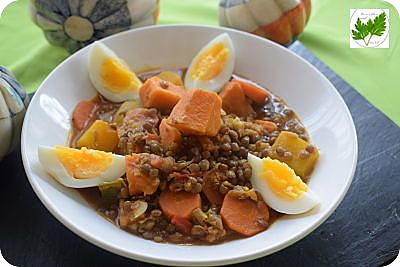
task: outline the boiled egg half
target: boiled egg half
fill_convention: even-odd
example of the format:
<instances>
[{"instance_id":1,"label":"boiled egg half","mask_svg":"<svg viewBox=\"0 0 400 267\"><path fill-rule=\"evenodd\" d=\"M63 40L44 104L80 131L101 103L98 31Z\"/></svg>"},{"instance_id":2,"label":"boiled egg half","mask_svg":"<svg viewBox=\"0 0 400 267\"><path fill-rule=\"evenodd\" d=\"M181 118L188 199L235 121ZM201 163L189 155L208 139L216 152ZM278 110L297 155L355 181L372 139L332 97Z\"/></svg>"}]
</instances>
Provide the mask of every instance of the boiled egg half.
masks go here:
<instances>
[{"instance_id":1,"label":"boiled egg half","mask_svg":"<svg viewBox=\"0 0 400 267\"><path fill-rule=\"evenodd\" d=\"M125 174L125 157L120 155L84 148L78 149L60 146L51 147L43 146L39 146L38 151L39 160L43 168L60 183L67 187L76 188L83 188L97 186L105 182L109 182L117 179Z\"/></svg>"},{"instance_id":2,"label":"boiled egg half","mask_svg":"<svg viewBox=\"0 0 400 267\"><path fill-rule=\"evenodd\" d=\"M191 62L185 76L184 84L186 88L199 89L214 91L217 91L221 89L225 83L229 81L232 75L234 69L235 55L234 47L231 39L227 33L223 33L212 40L201 49Z\"/></svg>"},{"instance_id":3,"label":"boiled egg half","mask_svg":"<svg viewBox=\"0 0 400 267\"><path fill-rule=\"evenodd\" d=\"M252 173L251 182L255 190L261 194L264 200L272 209L285 214L300 214L308 211L320 203L319 202L318 198L287 164L270 158L259 158L251 154L248 154L248 161L252 168Z\"/></svg>"},{"instance_id":4,"label":"boiled egg half","mask_svg":"<svg viewBox=\"0 0 400 267\"><path fill-rule=\"evenodd\" d=\"M92 82L97 91L107 99L113 102L120 102L138 99L138 91L142 84L136 75L123 60L116 55L117 54L105 45L99 42L95 42L90 49L88 67L89 75Z\"/></svg>"}]
</instances>

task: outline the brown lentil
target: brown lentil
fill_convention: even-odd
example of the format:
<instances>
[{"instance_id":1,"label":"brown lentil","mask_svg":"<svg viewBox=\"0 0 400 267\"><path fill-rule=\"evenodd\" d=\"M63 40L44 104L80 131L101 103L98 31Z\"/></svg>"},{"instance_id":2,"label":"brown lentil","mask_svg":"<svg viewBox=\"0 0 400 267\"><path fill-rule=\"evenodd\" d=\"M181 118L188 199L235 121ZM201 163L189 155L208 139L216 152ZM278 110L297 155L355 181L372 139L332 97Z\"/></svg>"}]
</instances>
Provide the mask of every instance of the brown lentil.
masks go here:
<instances>
[{"instance_id":1,"label":"brown lentil","mask_svg":"<svg viewBox=\"0 0 400 267\"><path fill-rule=\"evenodd\" d=\"M307 150L302 150L299 155L299 158L304 159L308 158L310 154Z\"/></svg>"},{"instance_id":2,"label":"brown lentil","mask_svg":"<svg viewBox=\"0 0 400 267\"><path fill-rule=\"evenodd\" d=\"M310 152L308 153L313 153L315 151L315 147L313 145L309 145L306 147L306 151Z\"/></svg>"},{"instance_id":3,"label":"brown lentil","mask_svg":"<svg viewBox=\"0 0 400 267\"><path fill-rule=\"evenodd\" d=\"M241 144L245 146L249 145L250 141L250 138L248 136L244 136L243 138L242 136L241 143Z\"/></svg>"},{"instance_id":4,"label":"brown lentil","mask_svg":"<svg viewBox=\"0 0 400 267\"><path fill-rule=\"evenodd\" d=\"M164 241L163 240L162 236L157 235L156 234L153 238L154 241L159 243L160 242Z\"/></svg>"},{"instance_id":5,"label":"brown lentil","mask_svg":"<svg viewBox=\"0 0 400 267\"><path fill-rule=\"evenodd\" d=\"M239 137L236 131L232 130L228 130L230 131L228 133L232 140L233 139L235 141L237 141Z\"/></svg>"},{"instance_id":6,"label":"brown lentil","mask_svg":"<svg viewBox=\"0 0 400 267\"><path fill-rule=\"evenodd\" d=\"M162 215L162 211L158 209L155 209L151 211L151 216L156 217L160 217Z\"/></svg>"},{"instance_id":7,"label":"brown lentil","mask_svg":"<svg viewBox=\"0 0 400 267\"><path fill-rule=\"evenodd\" d=\"M287 151L285 151L283 155L284 158L288 160L294 159L293 158L293 154L291 152Z\"/></svg>"},{"instance_id":8,"label":"brown lentil","mask_svg":"<svg viewBox=\"0 0 400 267\"><path fill-rule=\"evenodd\" d=\"M188 167L191 173L195 173L200 171L200 167L197 163L193 163L188 166L190 167Z\"/></svg>"},{"instance_id":9,"label":"brown lentil","mask_svg":"<svg viewBox=\"0 0 400 267\"><path fill-rule=\"evenodd\" d=\"M234 171L230 170L229 169L226 173L226 175L229 179L233 179L236 178L236 175Z\"/></svg>"},{"instance_id":10,"label":"brown lentil","mask_svg":"<svg viewBox=\"0 0 400 267\"><path fill-rule=\"evenodd\" d=\"M276 151L277 155L282 157L284 155L285 151L285 149L280 146L279 145L276 149Z\"/></svg>"},{"instance_id":11,"label":"brown lentil","mask_svg":"<svg viewBox=\"0 0 400 267\"><path fill-rule=\"evenodd\" d=\"M143 238L148 239L153 239L154 234L151 232L145 232L142 234Z\"/></svg>"},{"instance_id":12,"label":"brown lentil","mask_svg":"<svg viewBox=\"0 0 400 267\"><path fill-rule=\"evenodd\" d=\"M204 159L199 162L199 166L202 172L203 170L203 172L209 170L210 164L208 160L206 159Z\"/></svg>"}]
</instances>

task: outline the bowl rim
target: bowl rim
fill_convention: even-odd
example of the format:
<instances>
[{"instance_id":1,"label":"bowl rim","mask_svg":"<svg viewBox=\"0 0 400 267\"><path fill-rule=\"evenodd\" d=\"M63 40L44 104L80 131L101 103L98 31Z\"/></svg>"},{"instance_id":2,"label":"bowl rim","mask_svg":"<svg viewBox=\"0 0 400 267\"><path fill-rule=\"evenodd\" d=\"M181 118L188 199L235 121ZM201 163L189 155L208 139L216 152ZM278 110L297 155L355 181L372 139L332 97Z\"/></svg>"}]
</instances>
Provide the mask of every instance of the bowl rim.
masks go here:
<instances>
[{"instance_id":1,"label":"bowl rim","mask_svg":"<svg viewBox=\"0 0 400 267\"><path fill-rule=\"evenodd\" d=\"M201 260L179 260L162 257L155 255L149 256L140 254L133 251L128 251L99 239L82 231L74 225L73 221L65 217L56 207L51 205L49 199L39 186L28 169L29 161L26 151L26 147L27 125L26 120L30 116L31 110L30 104L27 108L21 134L21 153L24 169L30 184L37 196L50 213L60 222L75 234L87 241L107 251L130 259L137 260L149 263L154 263L162 265L168 265L185 266L188 264L196 266L223 265L244 262L272 254L289 246L300 240L313 231L324 222L335 211L342 201L347 192L353 180L357 165L358 155L358 143L355 125L352 117L347 105L333 84L314 66L306 60L285 47L266 39L253 34L225 27L190 24L169 24L165 25L152 25L121 32L107 37L100 40L102 42L109 39L118 38L124 35L128 35L134 32L147 31L153 29L168 28L200 28L213 30L217 29L236 33L247 36L249 38L256 38L290 54L314 70L322 80L329 84L343 106L345 114L351 125L351 132L354 149L355 150L352 157L352 168L349 176L342 188L337 198L327 207L324 215L318 220L305 229L299 232L288 240L273 245L271 249L262 249L246 254L241 254L237 256L231 255L214 260L203 261ZM50 77L61 68L73 57L78 56L91 45L88 45L68 57L49 73L39 86L31 100L32 103L38 95L37 94Z\"/></svg>"}]
</instances>

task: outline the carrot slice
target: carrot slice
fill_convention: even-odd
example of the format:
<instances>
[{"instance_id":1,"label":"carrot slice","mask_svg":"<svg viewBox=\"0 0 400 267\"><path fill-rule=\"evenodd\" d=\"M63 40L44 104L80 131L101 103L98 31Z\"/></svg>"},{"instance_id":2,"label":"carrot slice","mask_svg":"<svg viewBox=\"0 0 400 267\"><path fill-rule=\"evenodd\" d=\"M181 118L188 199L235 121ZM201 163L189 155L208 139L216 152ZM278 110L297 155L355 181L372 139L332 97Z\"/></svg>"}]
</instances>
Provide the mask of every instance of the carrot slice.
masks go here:
<instances>
[{"instance_id":1,"label":"carrot slice","mask_svg":"<svg viewBox=\"0 0 400 267\"><path fill-rule=\"evenodd\" d=\"M218 132L221 126L221 118L220 114L221 112L222 102L220 98L216 93L204 90L196 89L189 89L191 90L186 90L186 92L179 102L174 107L169 117L169 124L178 129L182 134L197 135L215 136Z\"/></svg>"},{"instance_id":2,"label":"carrot slice","mask_svg":"<svg viewBox=\"0 0 400 267\"><path fill-rule=\"evenodd\" d=\"M173 217L172 217L171 221L176 227L179 230L183 233L187 235L191 234L192 224L188 219L175 216Z\"/></svg>"},{"instance_id":3,"label":"carrot slice","mask_svg":"<svg viewBox=\"0 0 400 267\"><path fill-rule=\"evenodd\" d=\"M247 82L240 80L233 80L236 81L240 84L244 91L245 95L258 104L263 104L268 96L268 92Z\"/></svg>"},{"instance_id":4,"label":"carrot slice","mask_svg":"<svg viewBox=\"0 0 400 267\"><path fill-rule=\"evenodd\" d=\"M189 192L181 191L177 192L173 192L169 190L164 190L160 196L159 201L161 208L166 215L171 218L176 217L188 219L192 218L191 217L192 211L197 208L201 208L201 199L199 194L194 194Z\"/></svg>"},{"instance_id":5,"label":"carrot slice","mask_svg":"<svg viewBox=\"0 0 400 267\"><path fill-rule=\"evenodd\" d=\"M225 196L220 213L223 219L225 224L232 230L241 234L245 236L251 236L256 234L264 230L268 227L269 213L268 208L264 202L260 201L256 202L252 200L248 199L240 199L234 195L232 190Z\"/></svg>"},{"instance_id":6,"label":"carrot slice","mask_svg":"<svg viewBox=\"0 0 400 267\"><path fill-rule=\"evenodd\" d=\"M79 130L81 130L85 128L90 118L94 112L96 107L95 103L94 103L90 101L84 100L80 102L79 102L75 108L72 115L72 122L75 127Z\"/></svg>"},{"instance_id":7,"label":"carrot slice","mask_svg":"<svg viewBox=\"0 0 400 267\"><path fill-rule=\"evenodd\" d=\"M256 123L261 125L263 128L265 130L271 133L276 130L277 130L277 126L274 122L263 120L255 120Z\"/></svg>"},{"instance_id":8,"label":"carrot slice","mask_svg":"<svg viewBox=\"0 0 400 267\"><path fill-rule=\"evenodd\" d=\"M248 116L250 113L254 111L246 97L244 91L239 82L235 81L230 82L226 83L223 89L219 94L221 98L222 102L222 108L228 113L232 113L244 117Z\"/></svg>"},{"instance_id":9,"label":"carrot slice","mask_svg":"<svg viewBox=\"0 0 400 267\"><path fill-rule=\"evenodd\" d=\"M130 195L134 195L143 193L146 195L150 195L154 193L157 189L160 182L158 178L153 178L149 177L142 173L139 166L140 165L139 154L133 154L126 157L126 172L128 184L128 187Z\"/></svg>"},{"instance_id":10,"label":"carrot slice","mask_svg":"<svg viewBox=\"0 0 400 267\"><path fill-rule=\"evenodd\" d=\"M182 141L182 135L179 130L172 126L168 123L168 119L163 119L160 124L159 131L160 129L161 143L162 145L165 150L177 151L181 147Z\"/></svg>"},{"instance_id":11,"label":"carrot slice","mask_svg":"<svg viewBox=\"0 0 400 267\"><path fill-rule=\"evenodd\" d=\"M224 199L223 195L214 187L213 182L219 178L217 178L217 174L215 171L211 171L204 174L203 179L204 182L203 187L203 191L209 201L213 204L217 204L219 205L223 203L223 199Z\"/></svg>"}]
</instances>

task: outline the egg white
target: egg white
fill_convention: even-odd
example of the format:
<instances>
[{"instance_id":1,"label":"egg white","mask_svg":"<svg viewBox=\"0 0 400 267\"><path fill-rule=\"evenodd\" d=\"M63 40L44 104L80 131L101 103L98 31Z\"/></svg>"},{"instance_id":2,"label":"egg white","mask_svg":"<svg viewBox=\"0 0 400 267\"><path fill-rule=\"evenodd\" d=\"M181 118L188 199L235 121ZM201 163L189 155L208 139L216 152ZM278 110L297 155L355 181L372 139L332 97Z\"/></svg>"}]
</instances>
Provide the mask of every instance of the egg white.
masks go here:
<instances>
[{"instance_id":1,"label":"egg white","mask_svg":"<svg viewBox=\"0 0 400 267\"><path fill-rule=\"evenodd\" d=\"M129 69L128 65L113 51L104 44L99 42L95 42L90 48L88 65L88 70L91 81L97 91L107 99L114 102L121 102L129 100L135 100L139 98L138 92L138 88L135 87L127 88L125 90L118 92L114 92L108 88L103 82L101 76L101 70L103 62L108 58L112 58L123 65L128 69Z\"/></svg>"},{"instance_id":2,"label":"egg white","mask_svg":"<svg viewBox=\"0 0 400 267\"><path fill-rule=\"evenodd\" d=\"M74 188L84 188L97 186L105 182L109 182L115 180L119 178L125 174L125 158L124 156L112 154L113 159L108 169L96 177L83 179L79 179L72 177L59 160L54 147L50 147L44 146L38 146L38 153L39 161L44 169L60 183L67 187Z\"/></svg>"},{"instance_id":3,"label":"egg white","mask_svg":"<svg viewBox=\"0 0 400 267\"><path fill-rule=\"evenodd\" d=\"M262 159L259 158L251 154L248 154L248 161L252 168L252 174L251 181L253 188L261 194L265 202L273 209L279 212L286 214L300 214L306 212L310 210L320 203L317 196L310 188L305 192L298 198L294 200L289 200L283 199L273 193L269 187L268 184L263 177L263 168Z\"/></svg>"},{"instance_id":4,"label":"egg white","mask_svg":"<svg viewBox=\"0 0 400 267\"><path fill-rule=\"evenodd\" d=\"M200 89L214 91L218 91L223 87L225 83L229 81L233 73L235 60L235 52L232 40L227 33L224 33L219 35L204 46L193 59L190 64L185 76L184 84L186 88L196 89ZM190 73L197 61L201 54L207 49L215 44L221 42L229 50L229 54L223 70L215 77L211 80L207 80L193 79L190 74Z\"/></svg>"}]
</instances>

